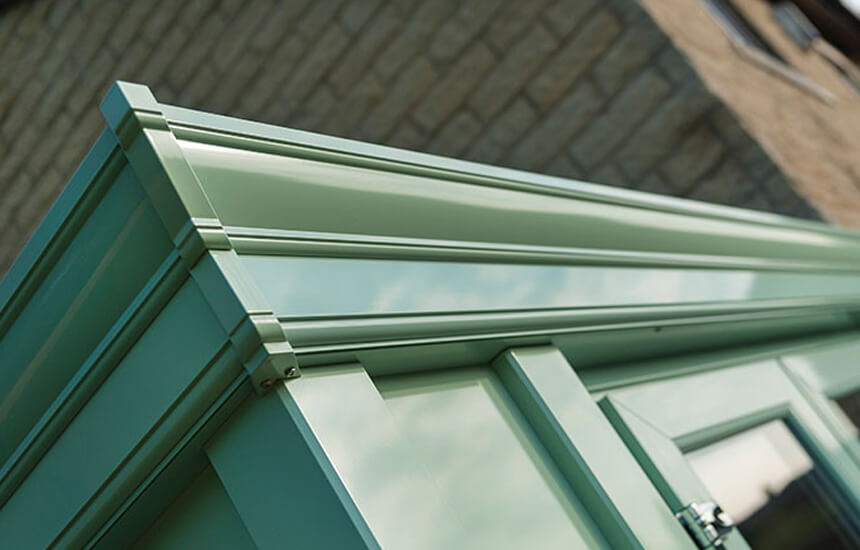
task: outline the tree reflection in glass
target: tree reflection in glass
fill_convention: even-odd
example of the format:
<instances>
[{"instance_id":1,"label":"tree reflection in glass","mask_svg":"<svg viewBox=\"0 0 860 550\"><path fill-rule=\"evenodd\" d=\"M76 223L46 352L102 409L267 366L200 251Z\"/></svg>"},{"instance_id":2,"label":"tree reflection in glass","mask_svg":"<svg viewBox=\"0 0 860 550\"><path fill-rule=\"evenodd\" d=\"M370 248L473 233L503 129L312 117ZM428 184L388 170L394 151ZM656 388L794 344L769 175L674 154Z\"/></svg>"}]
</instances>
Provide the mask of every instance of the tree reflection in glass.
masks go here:
<instances>
[{"instance_id":1,"label":"tree reflection in glass","mask_svg":"<svg viewBox=\"0 0 860 550\"><path fill-rule=\"evenodd\" d=\"M748 543L755 550L780 549L814 550L825 549L855 549L860 547L860 538L848 523L829 491L828 484L809 456L782 421L773 421L686 454L691 465L717 503L729 514Z\"/></svg>"}]
</instances>

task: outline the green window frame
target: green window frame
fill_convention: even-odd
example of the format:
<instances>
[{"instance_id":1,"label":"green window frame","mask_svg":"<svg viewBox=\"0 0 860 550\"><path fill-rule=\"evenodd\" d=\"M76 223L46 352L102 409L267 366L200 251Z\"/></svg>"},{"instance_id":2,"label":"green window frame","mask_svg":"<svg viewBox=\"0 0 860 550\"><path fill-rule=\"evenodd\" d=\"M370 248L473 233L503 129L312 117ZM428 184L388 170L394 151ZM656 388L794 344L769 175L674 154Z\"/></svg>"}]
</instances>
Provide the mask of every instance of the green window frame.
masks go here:
<instances>
[{"instance_id":1,"label":"green window frame","mask_svg":"<svg viewBox=\"0 0 860 550\"><path fill-rule=\"evenodd\" d=\"M489 369L504 404L493 421L504 428L506 406L531 444L524 451L552 464L612 548L694 549L666 499L697 487L680 451L776 418L788 418L844 486L849 506L857 508L860 476L851 445L828 418L828 394L805 389L782 356L811 352L850 333L856 341L860 319L860 233L827 225L441 158L222 117L158 103L146 87L118 82L101 107L108 126L0 286L0 460L0 532L7 547L129 548L168 509L207 516L205 504L234 519L226 497L255 545L262 547L443 548L464 528L451 495L440 489L386 394L386 377L428 372L441 380L460 369ZM641 428L638 413L620 419L638 390L710 377L714 386L687 392L712 405L678 433L658 424L691 422L690 408ZM757 387L762 395L730 394L728 381L738 369L746 369L735 385ZM633 403L647 416L677 391ZM184 493L209 465L217 476ZM195 527L173 523L177 535L194 537ZM383 489L388 478L402 478L406 485ZM705 357L720 349L724 363ZM757 348L754 361L742 347ZM714 400L730 395L731 407ZM850 376L848 363L836 374Z\"/></svg>"},{"instance_id":2,"label":"green window frame","mask_svg":"<svg viewBox=\"0 0 860 550\"><path fill-rule=\"evenodd\" d=\"M783 420L814 461L836 488L835 498L848 508L846 517L860 518L860 471L853 459L819 413L788 376L777 358L754 361L725 368L610 390L599 396L599 404L618 433L628 446L673 513L680 514L689 504L711 501L714 499L683 454L775 420ZM728 550L749 548L739 531L733 528L723 539Z\"/></svg>"},{"instance_id":3,"label":"green window frame","mask_svg":"<svg viewBox=\"0 0 860 550\"><path fill-rule=\"evenodd\" d=\"M437 548L482 538L465 536L477 526L463 523L458 511L470 503L455 502L435 482L409 434L397 421L377 384L359 362L315 369L262 397L249 400L207 445L208 456L255 542L263 548L270 544L298 544L315 539L323 521L331 544L351 543L384 548ZM610 426L561 352L552 346L508 350L487 368L536 437L585 509L605 542L593 538L594 547L690 549L691 541L671 513L663 506L659 495ZM294 498L296 528L285 532L279 520L280 510ZM280 504L259 499L259 484L265 483ZM391 514L392 503L421 502L416 506ZM294 464L306 480L297 488L294 472L284 464ZM420 376L445 377L447 369L437 369ZM317 493L325 496L308 502L303 496ZM492 529L511 529L510 524L499 524ZM391 378L380 383L391 389ZM332 507L342 510L332 515Z\"/></svg>"},{"instance_id":4,"label":"green window frame","mask_svg":"<svg viewBox=\"0 0 860 550\"><path fill-rule=\"evenodd\" d=\"M860 338L852 337L841 343L822 346L809 350L787 354L780 359L786 370L817 412L833 431L846 451L860 464L860 438L858 438L858 428L834 400L860 392Z\"/></svg>"}]
</instances>

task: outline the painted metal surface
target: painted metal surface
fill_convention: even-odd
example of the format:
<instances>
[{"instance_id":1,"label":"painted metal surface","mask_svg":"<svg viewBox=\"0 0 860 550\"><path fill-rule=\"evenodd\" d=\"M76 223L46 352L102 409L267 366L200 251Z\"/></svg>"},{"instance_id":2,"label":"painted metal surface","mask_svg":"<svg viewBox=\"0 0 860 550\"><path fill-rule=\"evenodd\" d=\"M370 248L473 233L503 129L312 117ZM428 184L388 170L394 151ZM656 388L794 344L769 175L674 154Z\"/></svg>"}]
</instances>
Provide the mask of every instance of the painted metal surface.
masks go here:
<instances>
[{"instance_id":1,"label":"painted metal surface","mask_svg":"<svg viewBox=\"0 0 860 550\"><path fill-rule=\"evenodd\" d=\"M848 521L856 523L856 511L860 509L860 472L850 456L840 444L838 438L786 375L776 359L668 380L636 385L607 392L600 400L601 407L660 492L669 508L679 514L688 503L709 501L713 499L684 456L684 452L696 449L772 420L784 421L838 488L837 500L844 500ZM737 531L725 538L727 548L749 548Z\"/></svg>"},{"instance_id":2,"label":"painted metal surface","mask_svg":"<svg viewBox=\"0 0 860 550\"><path fill-rule=\"evenodd\" d=\"M156 522L135 545L133 549L184 550L195 548L235 550L253 550L257 548L247 531L232 502L212 468L207 468L197 478L193 479L187 488L160 516Z\"/></svg>"},{"instance_id":3,"label":"painted metal surface","mask_svg":"<svg viewBox=\"0 0 860 550\"><path fill-rule=\"evenodd\" d=\"M860 440L856 426L833 400L860 391L860 340L853 340L835 345L823 345L801 352L787 353L780 358L782 365L819 414L838 436L843 446L860 465Z\"/></svg>"},{"instance_id":4,"label":"painted metal surface","mask_svg":"<svg viewBox=\"0 0 860 550\"><path fill-rule=\"evenodd\" d=\"M547 447L558 465L564 470L571 484L586 504L613 547L686 548L689 542L676 521L661 505L659 494L636 466L633 458L613 431L605 417L600 414L587 390L558 349L550 346L510 350L495 361L496 371Z\"/></svg>"},{"instance_id":5,"label":"painted metal surface","mask_svg":"<svg viewBox=\"0 0 860 550\"><path fill-rule=\"evenodd\" d=\"M798 376L811 387L829 397L837 397L854 391L860 388L860 340L853 340L836 345L825 345L803 352L785 354L781 359L783 365Z\"/></svg>"},{"instance_id":6,"label":"painted metal surface","mask_svg":"<svg viewBox=\"0 0 860 550\"><path fill-rule=\"evenodd\" d=\"M814 394L799 387L789 357L830 340L857 340L860 297L860 233L809 222L497 168L279 128L160 104L144 86L118 82L101 105L107 128L0 286L0 546L31 548L171 547L204 535L188 523L208 510L224 518L224 540L261 547L438 548L517 544L628 548L693 548L665 503L668 494L697 487L677 460L682 447L724 425L746 425L790 411L823 447L841 441L837 427L816 408ZM669 394L644 390L663 379L694 380L705 365L713 366L713 391L684 386L689 399L729 391L729 382L759 388L761 396L738 391L727 410L693 425L682 411L655 419L670 436L652 434L648 461L636 445L642 435L621 406L606 409L621 438L591 397L643 408ZM837 443L825 457L849 494L860 491L850 448ZM507 497L538 511L514 537L510 525L525 513L500 505ZM740 346L754 346L760 365L739 372ZM486 482L470 493L454 477ZM516 485L516 473L527 470L536 482Z\"/></svg>"}]
</instances>

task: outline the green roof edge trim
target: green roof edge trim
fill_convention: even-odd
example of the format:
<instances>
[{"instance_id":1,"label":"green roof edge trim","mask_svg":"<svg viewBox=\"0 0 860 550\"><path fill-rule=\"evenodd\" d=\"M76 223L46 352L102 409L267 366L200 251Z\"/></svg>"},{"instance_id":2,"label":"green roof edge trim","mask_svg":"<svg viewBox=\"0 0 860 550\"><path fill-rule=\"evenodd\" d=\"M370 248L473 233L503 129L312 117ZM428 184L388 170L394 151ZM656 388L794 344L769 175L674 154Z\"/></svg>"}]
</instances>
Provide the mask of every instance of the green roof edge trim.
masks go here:
<instances>
[{"instance_id":1,"label":"green roof edge trim","mask_svg":"<svg viewBox=\"0 0 860 550\"><path fill-rule=\"evenodd\" d=\"M555 344L564 352L594 335L612 332L626 353L686 352L723 344L752 345L801 335L842 333L857 330L860 289L813 296L788 290L780 299L738 299L732 301L554 307L468 310L458 305L434 313L416 306L404 311L337 311L329 316L294 318L277 308L261 282L274 273L250 267L248 256L404 261L420 267L421 262L619 269L661 268L683 276L698 270L720 277L774 272L812 283L817 276L860 277L860 232L808 221L585 183L401 150L162 105L144 85L117 82L101 104L107 127L0 284L0 345L50 278L70 243L122 174L131 174L143 190L136 216L152 211L164 233L164 250L152 251L152 271L138 287L129 286L116 318L107 319L105 330L74 323L75 316L63 317L61 325L42 329L54 339L66 329L89 334L96 342L79 363L38 362L53 353L49 345L27 364L3 364L21 375L10 384L0 375L0 414L9 406L26 427L11 449L0 448L0 507L5 506L147 330L182 296L200 296L205 304L194 312L211 317L218 328L205 343L210 353L164 414L122 463L77 510L49 540L59 546L95 544L125 521L124 515L178 456L197 448L210 420L222 418L247 395L266 392L272 381L301 376L300 368L359 360L371 375L396 371L398 359L417 350L441 351L438 361L458 364L492 359L512 346ZM621 356L595 352L598 340L575 366L601 365ZM666 326L675 330L674 342L635 347ZM444 215L450 209L453 218L481 215L473 227L458 227ZM53 387L39 395L38 381L56 374ZM230 174L219 163L223 153L233 154ZM433 368L434 364L418 360L409 369ZM276 215L279 207L290 207L294 217ZM383 210L401 206L400 218ZM33 340L46 336L33 329Z\"/></svg>"}]
</instances>

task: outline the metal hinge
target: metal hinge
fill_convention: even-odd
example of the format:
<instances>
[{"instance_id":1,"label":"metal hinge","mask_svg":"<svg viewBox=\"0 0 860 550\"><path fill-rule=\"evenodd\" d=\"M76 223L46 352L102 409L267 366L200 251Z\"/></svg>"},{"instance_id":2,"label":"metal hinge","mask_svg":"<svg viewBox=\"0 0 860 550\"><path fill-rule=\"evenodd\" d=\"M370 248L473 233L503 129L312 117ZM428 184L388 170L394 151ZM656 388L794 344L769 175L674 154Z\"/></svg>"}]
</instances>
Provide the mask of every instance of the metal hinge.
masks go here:
<instances>
[{"instance_id":1,"label":"metal hinge","mask_svg":"<svg viewBox=\"0 0 860 550\"><path fill-rule=\"evenodd\" d=\"M711 501L699 503L690 503L681 511L676 514L677 518L695 541L698 547L702 549L723 548L723 539L733 528L734 524L726 512L718 505Z\"/></svg>"}]
</instances>

